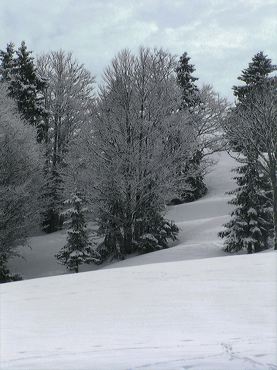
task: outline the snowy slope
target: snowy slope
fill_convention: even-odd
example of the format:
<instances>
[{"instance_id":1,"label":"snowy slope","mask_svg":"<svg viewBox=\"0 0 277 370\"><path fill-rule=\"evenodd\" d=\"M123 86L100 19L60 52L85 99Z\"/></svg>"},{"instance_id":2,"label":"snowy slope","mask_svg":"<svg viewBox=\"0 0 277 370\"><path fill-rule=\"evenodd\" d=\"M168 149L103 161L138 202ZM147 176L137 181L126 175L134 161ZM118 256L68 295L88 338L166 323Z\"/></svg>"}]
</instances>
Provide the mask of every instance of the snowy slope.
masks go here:
<instances>
[{"instance_id":1,"label":"snowy slope","mask_svg":"<svg viewBox=\"0 0 277 370\"><path fill-rule=\"evenodd\" d=\"M222 256L226 255L222 250L222 242L217 235L220 230L222 230L222 225L228 220L231 207L227 202L231 198L225 194L228 191L234 189L235 185L232 176L231 169L236 166L235 161L226 152L214 155L214 159L217 163L205 179L208 189L208 194L200 200L190 203L169 207L166 217L171 220L175 221L180 230L178 240L173 248L152 253L128 259L119 263L113 264L105 268L110 268L162 262L177 261Z\"/></svg>"},{"instance_id":2,"label":"snowy slope","mask_svg":"<svg viewBox=\"0 0 277 370\"><path fill-rule=\"evenodd\" d=\"M277 321L277 276L276 253L271 251L254 255L229 256L221 251L222 241L218 240L217 233L228 217L229 207L224 192L233 188L230 171L235 162L223 152L214 170L207 177L209 194L199 201L169 208L168 217L176 221L181 230L179 240L173 248L129 259L97 271L38 279L0 285L0 326L1 330L0 349L0 370L124 370L130 369L167 370L195 369L200 370L224 370L277 369L277 348L276 343ZM37 236L30 241L36 243L32 251L26 250L34 259L29 262L17 262L23 272L29 277L62 273L61 268L49 255L60 248L64 238L63 232L50 236ZM37 262L40 267L32 271Z\"/></svg>"},{"instance_id":3,"label":"snowy slope","mask_svg":"<svg viewBox=\"0 0 277 370\"><path fill-rule=\"evenodd\" d=\"M220 370L277 369L276 330L276 253L270 252L257 255L244 255L144 265L31 280L1 285L1 370L121 370L125 369L174 370L179 369Z\"/></svg>"},{"instance_id":4,"label":"snowy slope","mask_svg":"<svg viewBox=\"0 0 277 370\"><path fill-rule=\"evenodd\" d=\"M234 186L231 172L231 168L235 166L234 160L225 153L215 155L215 158L218 162L206 178L206 182L208 187L208 194L202 199L192 203L169 207L167 214L167 218L175 221L180 229L179 239L175 244L174 248L129 259L125 261L107 266L110 268L151 263L183 260L197 258L211 257L225 255L221 250L222 241L217 238L217 232L222 228L222 224L227 220L230 207L227 203L228 198L225 194L226 191L231 190ZM57 263L54 255L64 246L66 239L66 233L64 230L53 234L36 236L31 238L29 243L31 248L20 248L19 251L24 258L15 258L10 262L9 267L12 272L18 273L25 279L37 277L49 276L67 273L65 267ZM81 271L85 271L98 269L100 268L92 264L81 267Z\"/></svg>"}]
</instances>

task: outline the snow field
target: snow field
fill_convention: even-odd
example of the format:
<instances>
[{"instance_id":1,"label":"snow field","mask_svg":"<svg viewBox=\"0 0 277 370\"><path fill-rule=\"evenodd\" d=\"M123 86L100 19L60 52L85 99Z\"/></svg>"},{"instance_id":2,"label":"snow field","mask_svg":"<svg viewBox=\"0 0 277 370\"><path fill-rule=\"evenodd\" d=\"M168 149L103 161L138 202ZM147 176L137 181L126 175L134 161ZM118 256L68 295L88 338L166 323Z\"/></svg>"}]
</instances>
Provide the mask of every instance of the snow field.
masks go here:
<instances>
[{"instance_id":1,"label":"snow field","mask_svg":"<svg viewBox=\"0 0 277 370\"><path fill-rule=\"evenodd\" d=\"M217 233L227 219L230 208L227 204L228 197L223 193L233 188L230 171L235 162L223 152L214 170L207 177L209 194L199 201L169 208L168 217L175 220L180 229L179 239L173 248L136 257L108 266L102 270L44 278L0 285L1 370L123 370L127 369L168 370L192 369L199 370L277 370L277 348L276 344L277 330L277 263L276 253L272 251L251 255L226 255L222 250L222 241L217 238ZM32 238L33 250L25 249L30 258L25 263L14 260L14 267L20 267L25 276L30 277L63 273L53 262L51 253L62 246L65 238L64 232Z\"/></svg>"},{"instance_id":2,"label":"snow field","mask_svg":"<svg viewBox=\"0 0 277 370\"><path fill-rule=\"evenodd\" d=\"M83 273L76 275L60 276L1 285L1 307L2 355L1 370L55 370L146 369L230 369L276 369L276 302L276 253L271 252L258 255L245 255L145 265Z\"/></svg>"},{"instance_id":3,"label":"snow field","mask_svg":"<svg viewBox=\"0 0 277 370\"><path fill-rule=\"evenodd\" d=\"M142 264L172 261L219 256L226 255L221 251L222 241L217 238L217 232L222 229L222 225L228 218L228 214L232 208L227 204L229 197L224 193L235 186L232 178L231 169L235 164L234 160L225 153L221 153L214 156L217 163L210 173L206 177L206 181L208 188L208 194L204 197L196 202L184 204L176 206L168 207L167 218L175 221L180 229L177 241L174 248L160 251L133 258L107 266L110 268ZM68 273L65 267L57 262L55 256L66 243L66 231L63 230L52 234L47 234L31 237L29 243L31 248L23 247L18 249L23 258L19 257L12 259L9 263L10 272L18 273L25 279L57 275ZM83 271L95 270L103 267L92 264L81 266L80 270Z\"/></svg>"}]
</instances>

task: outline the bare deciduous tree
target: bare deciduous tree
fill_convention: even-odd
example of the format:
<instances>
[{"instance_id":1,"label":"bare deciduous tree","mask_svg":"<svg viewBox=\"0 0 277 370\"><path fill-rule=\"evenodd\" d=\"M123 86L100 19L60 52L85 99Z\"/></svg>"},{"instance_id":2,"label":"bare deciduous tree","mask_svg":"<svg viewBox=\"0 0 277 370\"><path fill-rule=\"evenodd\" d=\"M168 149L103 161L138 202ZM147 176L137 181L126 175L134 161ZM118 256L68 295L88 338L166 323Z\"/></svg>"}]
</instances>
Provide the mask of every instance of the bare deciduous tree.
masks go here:
<instances>
[{"instance_id":1,"label":"bare deciduous tree","mask_svg":"<svg viewBox=\"0 0 277 370\"><path fill-rule=\"evenodd\" d=\"M192 125L195 139L198 145L198 149L202 154L203 157L208 156L215 152L222 150L224 148L222 124L223 120L226 116L228 104L225 98L221 98L213 89L211 85L204 85L199 91L199 104L195 105L191 112L191 119L190 124Z\"/></svg>"},{"instance_id":2,"label":"bare deciduous tree","mask_svg":"<svg viewBox=\"0 0 277 370\"><path fill-rule=\"evenodd\" d=\"M48 143L51 142L52 149L53 153L52 158L53 164L62 160L62 156L70 139L76 130L83 124L86 119L89 105L91 101L92 97L94 79L86 69L74 59L71 53L66 53L61 50L55 52L51 52L38 58L37 63L38 72L46 81L47 85L44 91L44 96L45 106L48 113Z\"/></svg>"},{"instance_id":3,"label":"bare deciduous tree","mask_svg":"<svg viewBox=\"0 0 277 370\"><path fill-rule=\"evenodd\" d=\"M48 178L48 182L45 191L45 196L48 200L48 205L45 213L43 225L45 230L49 232L55 231L59 228L62 221L59 216L61 208L61 186L62 180L60 174L60 168L64 163L64 157L71 139L86 121L88 117L89 107L93 98L93 85L94 79L86 69L74 59L71 53L66 53L61 50L56 52L51 52L38 58L37 65L39 74L46 82L46 87L44 90L44 102L47 114L44 134L46 145L46 170Z\"/></svg>"},{"instance_id":4,"label":"bare deciduous tree","mask_svg":"<svg viewBox=\"0 0 277 370\"><path fill-rule=\"evenodd\" d=\"M224 148L222 123L226 115L228 105L226 100L220 97L214 91L210 85L204 85L201 89L194 92L195 98L194 105L184 111L187 116L186 123L189 127L192 133L192 139L194 143L194 149L191 153L191 157L185 169L188 176L186 182L182 184L179 192L181 200L186 201L192 201L198 199L207 192L207 188L204 182L204 176L215 163L210 154L223 150Z\"/></svg>"},{"instance_id":5,"label":"bare deciduous tree","mask_svg":"<svg viewBox=\"0 0 277 370\"><path fill-rule=\"evenodd\" d=\"M91 189L90 193L100 226L100 231L105 237L105 244L108 248L113 249L119 257L136 250L144 251L167 247L167 237L171 237L170 225L163 219L162 214L165 208L165 201L185 177L177 170L188 157L191 139L191 130L183 121L183 112L178 111L181 99L181 92L174 79L175 58L162 50L153 50L141 48L138 56L132 55L130 51L124 50L115 58L105 72L105 85L101 88L91 128L80 133L82 145L85 149L83 156ZM171 140L173 132L179 132L178 146L171 150L174 144Z\"/></svg>"},{"instance_id":6,"label":"bare deciduous tree","mask_svg":"<svg viewBox=\"0 0 277 370\"><path fill-rule=\"evenodd\" d=\"M10 257L15 253L15 248L20 244L24 244L29 233L38 218L40 210L39 193L41 182L41 166L42 164L39 146L36 141L36 130L21 119L15 103L12 99L7 97L7 89L1 82L0 87L0 275L2 274L1 269L5 268L5 264Z\"/></svg>"}]
</instances>

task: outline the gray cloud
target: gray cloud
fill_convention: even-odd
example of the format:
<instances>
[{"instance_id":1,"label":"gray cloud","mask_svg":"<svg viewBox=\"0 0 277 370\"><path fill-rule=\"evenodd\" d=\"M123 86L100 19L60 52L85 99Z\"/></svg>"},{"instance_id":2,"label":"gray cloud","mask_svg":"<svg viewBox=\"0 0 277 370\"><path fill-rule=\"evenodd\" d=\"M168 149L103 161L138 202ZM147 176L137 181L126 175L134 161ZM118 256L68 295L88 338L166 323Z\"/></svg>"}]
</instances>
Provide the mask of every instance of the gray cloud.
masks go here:
<instances>
[{"instance_id":1,"label":"gray cloud","mask_svg":"<svg viewBox=\"0 0 277 370\"><path fill-rule=\"evenodd\" d=\"M0 35L2 49L9 40L19 44L21 40L25 40L27 44L36 54L61 48L71 51L100 81L103 70L114 55L121 49L127 47L135 51L141 45L163 47L178 55L187 51L196 67L196 73L200 78L200 83L211 83L221 94L231 98L232 94L231 88L242 69L246 67L254 54L263 49L277 64L277 0L271 0L173 0L169 1L161 0L50 0L41 1L33 0L1 0L0 20L1 24Z\"/></svg>"}]
</instances>

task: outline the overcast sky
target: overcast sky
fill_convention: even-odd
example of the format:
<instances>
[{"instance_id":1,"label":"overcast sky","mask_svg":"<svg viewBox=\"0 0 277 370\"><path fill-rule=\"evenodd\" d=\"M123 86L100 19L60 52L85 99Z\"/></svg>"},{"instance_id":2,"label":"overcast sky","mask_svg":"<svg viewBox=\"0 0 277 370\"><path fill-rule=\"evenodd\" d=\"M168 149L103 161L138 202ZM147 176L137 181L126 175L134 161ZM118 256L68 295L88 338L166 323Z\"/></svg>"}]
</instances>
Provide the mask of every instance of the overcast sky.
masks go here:
<instances>
[{"instance_id":1,"label":"overcast sky","mask_svg":"<svg viewBox=\"0 0 277 370\"><path fill-rule=\"evenodd\" d=\"M162 47L177 55L187 51L196 69L195 75L200 78L200 83L210 83L222 96L233 97L231 88L242 69L246 67L255 53L262 50L277 64L277 0L111 0L0 0L0 30L1 50L11 40L18 46L22 39L26 41L27 45L36 55L45 51L61 49L73 52L76 58L86 66L100 81L103 70L117 52L126 47L136 51L140 45L155 47Z\"/></svg>"}]
</instances>

